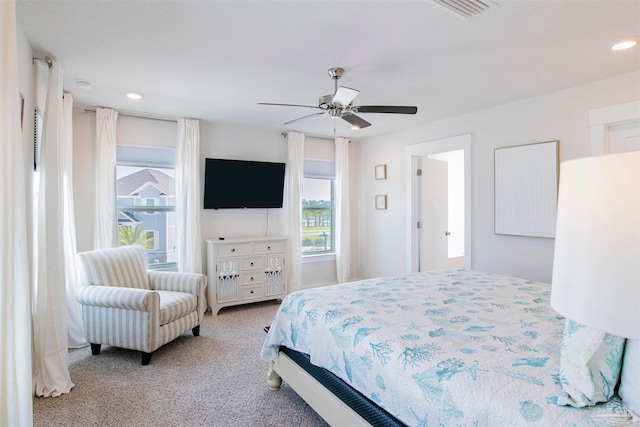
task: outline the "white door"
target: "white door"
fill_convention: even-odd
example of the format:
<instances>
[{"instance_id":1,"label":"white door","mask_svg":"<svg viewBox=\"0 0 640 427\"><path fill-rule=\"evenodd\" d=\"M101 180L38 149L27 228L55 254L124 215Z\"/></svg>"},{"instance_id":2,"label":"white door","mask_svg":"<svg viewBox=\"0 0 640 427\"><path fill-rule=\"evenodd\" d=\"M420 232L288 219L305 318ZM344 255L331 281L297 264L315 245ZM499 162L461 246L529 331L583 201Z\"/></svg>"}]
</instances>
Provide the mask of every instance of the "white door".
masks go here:
<instances>
[{"instance_id":1,"label":"white door","mask_svg":"<svg viewBox=\"0 0 640 427\"><path fill-rule=\"evenodd\" d=\"M405 150L406 157L407 209L406 235L408 244L407 259L407 271L415 272L428 270L427 266L437 269L436 265L451 266L452 261L458 266L471 270L472 256L471 252L470 175L471 134L466 134L407 146ZM430 206L422 207L422 176L417 176L416 171L421 168L421 160L427 155L432 160L446 161L449 169L447 198L449 203L441 203L437 210L433 204L432 214L434 226L426 225L421 212L423 210L430 211ZM442 237L446 244L441 244L441 259L447 257L445 261L437 262L434 258L437 246L433 246L436 239L425 239L427 244L422 245L423 235L428 232L433 235ZM436 216L443 218L444 227L435 225ZM422 255L425 250L431 250L432 257ZM445 235L447 231L451 231L450 239ZM428 174L426 166L423 170ZM427 246L423 251L421 246ZM420 222L421 228L416 227Z\"/></svg>"},{"instance_id":2,"label":"white door","mask_svg":"<svg viewBox=\"0 0 640 427\"><path fill-rule=\"evenodd\" d=\"M422 227L418 231L420 235L420 260L419 271L428 271L445 267L447 256L447 228L448 206L448 163L443 161L422 157L421 162L422 174L420 180L420 194L421 200L420 205L421 223Z\"/></svg>"},{"instance_id":3,"label":"white door","mask_svg":"<svg viewBox=\"0 0 640 427\"><path fill-rule=\"evenodd\" d=\"M634 121L621 124L609 126L609 153L620 153L640 150L640 121Z\"/></svg>"}]
</instances>

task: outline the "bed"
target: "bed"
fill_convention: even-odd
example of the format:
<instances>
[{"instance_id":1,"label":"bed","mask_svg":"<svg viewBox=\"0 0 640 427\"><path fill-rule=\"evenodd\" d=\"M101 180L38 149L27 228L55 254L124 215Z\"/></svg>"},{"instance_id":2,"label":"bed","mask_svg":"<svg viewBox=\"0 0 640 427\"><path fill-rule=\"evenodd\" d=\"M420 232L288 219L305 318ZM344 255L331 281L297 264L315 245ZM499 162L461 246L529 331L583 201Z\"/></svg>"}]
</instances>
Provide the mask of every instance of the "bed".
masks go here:
<instances>
[{"instance_id":1,"label":"bed","mask_svg":"<svg viewBox=\"0 0 640 427\"><path fill-rule=\"evenodd\" d=\"M568 323L549 306L550 284L482 272L453 269L361 281L294 292L284 299L268 331L260 356L270 363L268 382L270 388L277 389L282 378L331 425L370 425L541 426L607 426L624 422L638 422L638 418L628 411L616 396L607 396L606 401L581 408L566 405L569 399L561 384L566 380L559 373L561 353ZM385 421L374 421L354 404L336 394L312 369L323 371L325 375L344 384L366 404L380 411ZM618 341L607 355L607 363L620 374L621 355L617 368L610 358L623 348ZM615 384L605 383L612 395ZM311 368L303 366L305 357Z\"/></svg>"}]
</instances>

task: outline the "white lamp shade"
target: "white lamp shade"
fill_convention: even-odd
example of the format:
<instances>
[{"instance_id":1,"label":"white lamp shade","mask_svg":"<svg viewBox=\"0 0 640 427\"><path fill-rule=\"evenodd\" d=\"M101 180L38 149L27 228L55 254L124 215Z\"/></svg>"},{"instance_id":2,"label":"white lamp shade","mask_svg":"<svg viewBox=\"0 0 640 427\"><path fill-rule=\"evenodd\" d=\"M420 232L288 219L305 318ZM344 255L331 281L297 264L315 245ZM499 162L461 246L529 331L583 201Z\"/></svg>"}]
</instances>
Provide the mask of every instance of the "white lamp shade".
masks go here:
<instances>
[{"instance_id":1,"label":"white lamp shade","mask_svg":"<svg viewBox=\"0 0 640 427\"><path fill-rule=\"evenodd\" d=\"M567 318L617 336L640 340L640 152L633 152L585 158L563 162L561 166L552 287L551 304L556 311Z\"/></svg>"}]
</instances>

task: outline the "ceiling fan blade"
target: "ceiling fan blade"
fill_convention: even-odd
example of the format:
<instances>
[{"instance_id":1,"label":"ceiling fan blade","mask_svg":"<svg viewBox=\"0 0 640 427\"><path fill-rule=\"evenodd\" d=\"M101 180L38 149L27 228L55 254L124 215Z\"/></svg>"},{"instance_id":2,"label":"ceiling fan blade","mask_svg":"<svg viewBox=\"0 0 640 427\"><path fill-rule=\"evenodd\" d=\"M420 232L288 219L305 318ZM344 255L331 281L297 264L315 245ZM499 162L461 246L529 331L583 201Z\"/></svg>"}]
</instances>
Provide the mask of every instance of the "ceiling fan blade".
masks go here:
<instances>
[{"instance_id":1,"label":"ceiling fan blade","mask_svg":"<svg viewBox=\"0 0 640 427\"><path fill-rule=\"evenodd\" d=\"M337 89L332 102L336 105L341 107L345 107L349 105L355 98L360 92L358 90L346 87L341 86L337 88Z\"/></svg>"},{"instance_id":2,"label":"ceiling fan blade","mask_svg":"<svg viewBox=\"0 0 640 427\"><path fill-rule=\"evenodd\" d=\"M310 115L304 116L284 123L285 125L291 124L304 120L317 116L325 114L325 112L317 112L319 113L314 113Z\"/></svg>"},{"instance_id":3,"label":"ceiling fan blade","mask_svg":"<svg viewBox=\"0 0 640 427\"><path fill-rule=\"evenodd\" d=\"M257 103L257 105L279 106L297 107L301 107L315 109L323 109L317 106L304 105L294 104L290 104L270 103Z\"/></svg>"},{"instance_id":4,"label":"ceiling fan blade","mask_svg":"<svg viewBox=\"0 0 640 427\"><path fill-rule=\"evenodd\" d=\"M417 114L417 107L413 106L357 106L353 107L354 111L361 113L380 113L403 114Z\"/></svg>"},{"instance_id":5,"label":"ceiling fan blade","mask_svg":"<svg viewBox=\"0 0 640 427\"><path fill-rule=\"evenodd\" d=\"M370 123L356 115L352 114L343 114L342 119L343 119L353 125L353 127L360 129L365 128L372 125Z\"/></svg>"}]
</instances>

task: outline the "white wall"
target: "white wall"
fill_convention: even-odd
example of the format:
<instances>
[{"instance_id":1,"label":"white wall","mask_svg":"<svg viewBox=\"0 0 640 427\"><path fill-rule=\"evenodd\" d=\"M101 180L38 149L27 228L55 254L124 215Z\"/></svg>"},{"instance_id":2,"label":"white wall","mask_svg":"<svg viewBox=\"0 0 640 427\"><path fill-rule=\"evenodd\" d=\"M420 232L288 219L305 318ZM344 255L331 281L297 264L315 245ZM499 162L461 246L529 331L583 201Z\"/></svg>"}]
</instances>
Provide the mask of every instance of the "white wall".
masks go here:
<instances>
[{"instance_id":1,"label":"white wall","mask_svg":"<svg viewBox=\"0 0 640 427\"><path fill-rule=\"evenodd\" d=\"M497 235L493 233L493 153L495 148L554 140L560 140L560 161L591 155L588 123L588 111L593 109L637 100L640 96L640 73L635 72L557 92L527 99L472 113L418 126L399 132L361 141L360 146L359 228L360 270L365 278L406 273L406 257L410 255L410 244L406 238L406 205L405 146L468 133L472 134L471 163L472 189L472 268L548 282L551 280L554 240L550 239ZM374 181L373 166L386 162L388 179L384 181ZM373 204L375 194L388 194L388 210L375 210Z\"/></svg>"},{"instance_id":2,"label":"white wall","mask_svg":"<svg viewBox=\"0 0 640 427\"><path fill-rule=\"evenodd\" d=\"M280 132L221 125L200 121L200 166L201 188L204 189L204 170L205 158L217 158L281 162L286 162L287 154L287 142ZM74 192L77 227L77 242L79 251L89 250L93 249L94 187L93 165L95 160L95 113L86 111L82 108L75 108L73 117L74 135ZM203 261L206 257L204 240L209 238L251 236L280 235L285 234L280 219L282 209L245 209L217 210L203 209L201 213L202 245ZM117 144L162 146L169 147L176 146L177 123L124 116L120 114L117 124ZM336 278L334 262L329 261L303 265L303 286L308 287L335 282ZM354 242L353 257L357 254L357 237L355 229L352 238ZM354 198L353 218L357 217L357 206ZM352 166L357 168L357 156L352 156ZM356 194L356 178L352 184L352 193ZM358 265L356 258L353 265ZM359 274L355 267L354 273Z\"/></svg>"},{"instance_id":3,"label":"white wall","mask_svg":"<svg viewBox=\"0 0 640 427\"><path fill-rule=\"evenodd\" d=\"M553 257L553 239L493 235L493 149L500 147L560 139L560 159L565 160L589 155L588 110L636 100L640 91L640 73L632 73L577 87L415 127L396 133L350 143L352 210L352 249L352 278L367 278L404 273L410 244L406 240L406 205L405 146L467 133L472 133L472 268L513 275L550 282ZM286 162L286 141L279 132L200 122L201 151L201 177L204 173L204 158L209 157ZM90 250L93 244L93 164L95 153L95 114L76 109L74 113L74 165L78 250ZM266 209L250 210L202 210L202 238L225 236L274 235L282 233L277 226L278 209L270 209L268 221ZM175 145L176 123L120 116L118 127L118 141L132 144ZM304 287L335 282L335 266L330 262L304 264L303 283ZM388 194L388 210L377 210L373 207L375 194ZM386 163L388 179L375 181L373 173L374 165Z\"/></svg>"}]
</instances>

